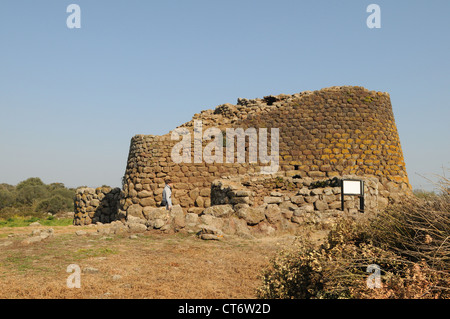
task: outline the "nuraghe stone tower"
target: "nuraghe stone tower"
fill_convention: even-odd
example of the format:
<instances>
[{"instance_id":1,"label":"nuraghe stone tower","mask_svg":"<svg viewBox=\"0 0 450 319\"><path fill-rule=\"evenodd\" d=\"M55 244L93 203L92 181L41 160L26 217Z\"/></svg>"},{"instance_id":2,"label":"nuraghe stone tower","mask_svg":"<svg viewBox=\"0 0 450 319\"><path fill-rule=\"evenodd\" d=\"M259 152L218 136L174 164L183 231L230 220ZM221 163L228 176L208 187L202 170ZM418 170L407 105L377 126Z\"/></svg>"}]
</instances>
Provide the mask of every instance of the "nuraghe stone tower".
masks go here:
<instances>
[{"instance_id":1,"label":"nuraghe stone tower","mask_svg":"<svg viewBox=\"0 0 450 319\"><path fill-rule=\"evenodd\" d=\"M199 134L203 139L201 151L211 142L207 137L208 128L217 128L225 134L227 128L258 129L267 128L267 144L270 154L272 129L277 127L279 134L278 153L279 169L273 174L260 173L268 164L260 161L250 162L248 152L254 137L250 136L245 140L245 161L238 162L236 152L232 163L225 160L227 147L223 147L223 162L209 163L205 160L195 161L195 141L191 137L190 160L179 163L173 162L172 151L182 137L172 139L172 132L162 136L148 135L137 135L132 137L122 190L115 189L79 190L75 203L75 224L88 224L92 222L107 222L131 217L151 221L161 201L165 178L173 180L173 199L178 208L179 219L186 218L182 228L190 224L201 223L198 218L208 216L236 219L234 225L246 221L247 227L257 233L269 233L281 230L291 230L303 225L329 224L338 216L344 214L359 216L358 203L354 197L341 197L340 179L345 178L365 180L366 213L372 213L384 208L388 202L411 192L389 94L380 92L370 91L362 87L343 86L327 88L313 92L309 91L291 95L268 96L261 99L238 99L236 105L224 104L194 115L192 120L180 126L192 137ZM196 121L202 121L201 132L194 131ZM229 146L231 141L225 139L216 145ZM109 197L103 207L101 202L103 197ZM167 222L170 217L161 218ZM259 132L257 138L261 141Z\"/></svg>"}]
</instances>

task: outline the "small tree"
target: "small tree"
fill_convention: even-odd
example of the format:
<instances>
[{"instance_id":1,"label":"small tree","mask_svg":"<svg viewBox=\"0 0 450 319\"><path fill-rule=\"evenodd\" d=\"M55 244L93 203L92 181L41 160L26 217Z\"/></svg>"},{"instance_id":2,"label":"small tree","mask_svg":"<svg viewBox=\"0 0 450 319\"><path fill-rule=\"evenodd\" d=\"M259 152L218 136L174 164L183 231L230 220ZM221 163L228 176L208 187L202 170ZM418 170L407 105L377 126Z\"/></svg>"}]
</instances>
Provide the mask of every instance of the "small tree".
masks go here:
<instances>
[{"instance_id":1,"label":"small tree","mask_svg":"<svg viewBox=\"0 0 450 319\"><path fill-rule=\"evenodd\" d=\"M47 212L53 214L57 214L55 213L66 211L71 209L71 207L72 203L70 199L65 198L59 195L56 195L52 197L51 198L42 200L36 207L36 212Z\"/></svg>"},{"instance_id":2,"label":"small tree","mask_svg":"<svg viewBox=\"0 0 450 319\"><path fill-rule=\"evenodd\" d=\"M9 191L5 189L0 189L0 209L2 209L6 207L11 207L14 202L14 194Z\"/></svg>"},{"instance_id":3,"label":"small tree","mask_svg":"<svg viewBox=\"0 0 450 319\"><path fill-rule=\"evenodd\" d=\"M37 200L44 198L48 196L48 192L46 187L44 186L46 185L24 185L26 186L21 186L18 190L16 200L18 204L20 204L30 206L34 204Z\"/></svg>"},{"instance_id":4,"label":"small tree","mask_svg":"<svg viewBox=\"0 0 450 319\"><path fill-rule=\"evenodd\" d=\"M24 188L30 186L45 186L45 185L40 178L36 177L31 177L33 178L29 178L24 181L21 182L16 186L16 190L19 191Z\"/></svg>"}]
</instances>

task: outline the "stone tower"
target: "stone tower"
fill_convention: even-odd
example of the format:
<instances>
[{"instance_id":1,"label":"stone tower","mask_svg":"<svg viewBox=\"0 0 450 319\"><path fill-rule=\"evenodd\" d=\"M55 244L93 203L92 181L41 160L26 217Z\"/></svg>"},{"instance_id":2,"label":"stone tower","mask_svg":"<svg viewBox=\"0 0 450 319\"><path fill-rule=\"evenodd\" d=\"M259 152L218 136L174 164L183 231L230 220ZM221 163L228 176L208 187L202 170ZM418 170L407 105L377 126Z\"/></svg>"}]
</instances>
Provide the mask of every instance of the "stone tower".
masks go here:
<instances>
[{"instance_id":1,"label":"stone tower","mask_svg":"<svg viewBox=\"0 0 450 319\"><path fill-rule=\"evenodd\" d=\"M246 130L250 128L267 129L267 140L271 141L273 129L278 129L278 170L272 174L260 174L267 165L259 160L251 163L248 153L252 144L251 137L245 140L246 161L237 163L237 143L234 143L234 162L210 163L204 160L195 162L195 139L190 140L191 149L190 160L178 163L173 160L173 149L182 138L173 139L173 131L161 136L149 135L137 135L132 138L120 199L114 215L110 213L108 219L127 216L146 218L150 210L158 206L161 201L165 178L170 178L174 185L173 190L174 204L179 204L186 213L200 214L206 209L217 204L231 204L237 210L264 205L270 205L271 192L281 193L283 198L278 204L299 195L294 192L315 185L330 186L330 181L350 177L368 181L367 186L368 208L376 209L399 194L411 192L389 94L380 92L370 91L362 87L345 86L325 88L321 90L290 95L267 96L261 99L238 99L237 104L224 104L194 115L193 119L179 127L192 137L197 133L203 138L202 149L211 141L204 134L211 127L224 133L230 128ZM338 210L339 193L336 189L324 200L325 193L317 192L316 200L322 200L327 205L317 205L313 201L314 211ZM246 188L252 196L237 200L236 192L229 196L219 193L228 182L235 185L234 189ZM193 129L200 120L202 125L200 134ZM228 147L229 139L217 142ZM300 207L306 201L297 199L301 203L293 203ZM316 196L303 191L304 196ZM354 205L350 204L346 208L351 211ZM222 158L226 158L226 151L224 147ZM218 180L229 181L222 184Z\"/></svg>"}]
</instances>

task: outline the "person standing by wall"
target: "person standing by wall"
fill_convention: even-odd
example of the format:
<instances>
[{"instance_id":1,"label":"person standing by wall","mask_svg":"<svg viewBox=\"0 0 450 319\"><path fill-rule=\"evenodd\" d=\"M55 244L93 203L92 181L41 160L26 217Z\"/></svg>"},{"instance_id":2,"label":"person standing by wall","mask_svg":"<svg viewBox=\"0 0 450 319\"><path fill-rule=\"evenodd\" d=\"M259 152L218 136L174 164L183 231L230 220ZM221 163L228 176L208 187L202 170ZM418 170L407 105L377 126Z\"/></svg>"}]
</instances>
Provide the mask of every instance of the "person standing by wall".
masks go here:
<instances>
[{"instance_id":1,"label":"person standing by wall","mask_svg":"<svg viewBox=\"0 0 450 319\"><path fill-rule=\"evenodd\" d=\"M171 199L172 193L172 183L170 179L167 179L165 182L165 186L162 195L162 199L161 206L165 206L167 210L171 210L172 208L172 197Z\"/></svg>"}]
</instances>

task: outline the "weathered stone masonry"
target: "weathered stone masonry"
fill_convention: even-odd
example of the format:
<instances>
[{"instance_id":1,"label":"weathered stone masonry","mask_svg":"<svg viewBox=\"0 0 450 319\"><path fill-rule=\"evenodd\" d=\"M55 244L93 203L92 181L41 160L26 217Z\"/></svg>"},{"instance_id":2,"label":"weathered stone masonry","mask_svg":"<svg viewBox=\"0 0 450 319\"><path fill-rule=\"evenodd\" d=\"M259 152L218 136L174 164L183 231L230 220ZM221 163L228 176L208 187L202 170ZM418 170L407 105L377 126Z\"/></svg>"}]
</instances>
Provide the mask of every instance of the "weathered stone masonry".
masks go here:
<instances>
[{"instance_id":1,"label":"weathered stone masonry","mask_svg":"<svg viewBox=\"0 0 450 319\"><path fill-rule=\"evenodd\" d=\"M305 212L318 212L333 215L338 214L339 186L330 187L325 184L334 178L351 177L366 180L366 200L369 212L379 209L390 199L410 191L405 165L388 93L370 91L361 87L332 87L318 91L287 95L269 96L262 99L238 99L237 105L225 104L195 115L191 121L182 125L193 133L194 120L202 120L204 132L208 127L217 127L223 131L227 128L268 128L270 142L270 128L279 128L279 158L280 164L279 171L272 176L258 174L264 164L238 163L174 163L171 157L172 147L180 141L172 141L170 133L162 136L137 135L132 138L122 191L116 213L108 216L131 216L148 219L148 213L161 202L165 178L170 177L174 185L173 196L175 205L179 204L185 214L205 215L207 207L232 204L234 215L242 219L249 208L267 209L267 205L277 205L286 211L289 205L283 202L289 202ZM237 196L234 200L242 203L218 203L214 191L214 185L221 179L235 182L237 188L249 191L253 196ZM345 203L346 213L355 214L354 198ZM278 183L286 183L289 187L282 188L270 183L278 179ZM268 203L268 197L281 197L278 203ZM79 212L77 221L90 212ZM312 194L315 185L320 185L325 182L324 187L315 187L317 194ZM88 218L75 224L90 223ZM271 196L270 192L275 192L278 196ZM289 222L295 223L290 215ZM297 208L291 207L292 213Z\"/></svg>"},{"instance_id":2,"label":"weathered stone masonry","mask_svg":"<svg viewBox=\"0 0 450 319\"><path fill-rule=\"evenodd\" d=\"M120 188L101 187L95 188L82 187L77 189L74 201L75 210L74 221L74 225L86 225L99 222L104 223L108 223L118 219L119 202L121 194Z\"/></svg>"}]
</instances>

